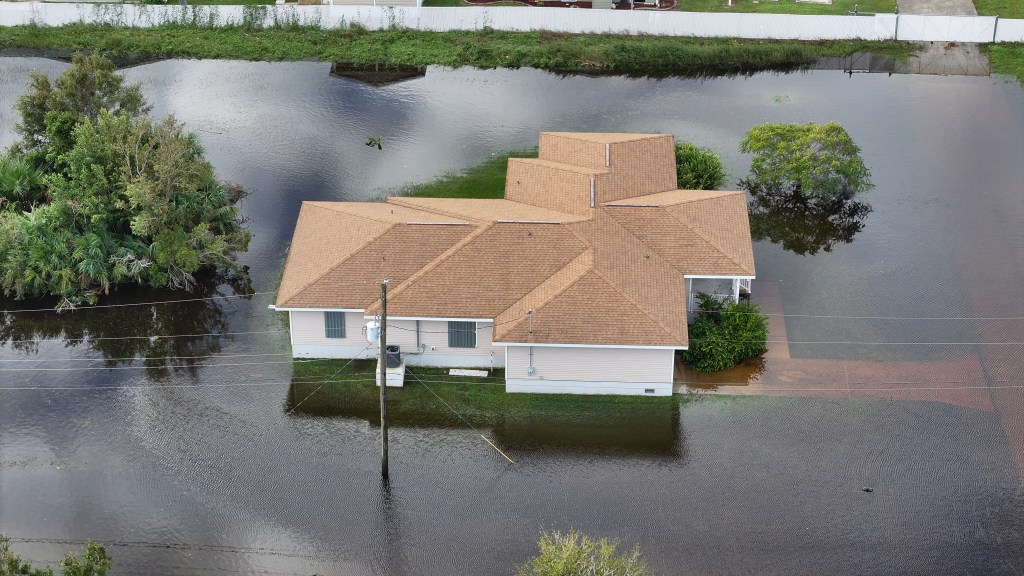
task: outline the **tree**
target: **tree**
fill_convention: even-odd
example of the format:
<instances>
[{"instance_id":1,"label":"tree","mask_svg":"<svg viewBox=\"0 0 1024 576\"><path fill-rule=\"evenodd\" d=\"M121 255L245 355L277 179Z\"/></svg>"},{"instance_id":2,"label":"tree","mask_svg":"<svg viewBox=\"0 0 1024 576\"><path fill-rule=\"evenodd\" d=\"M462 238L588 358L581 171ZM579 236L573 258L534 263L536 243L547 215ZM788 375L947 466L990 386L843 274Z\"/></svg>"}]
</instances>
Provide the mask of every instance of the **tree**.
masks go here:
<instances>
[{"instance_id":1,"label":"tree","mask_svg":"<svg viewBox=\"0 0 1024 576\"><path fill-rule=\"evenodd\" d=\"M727 177L722 165L720 157L709 149L700 147L690 143L677 143L675 149L677 176L677 185L678 189L695 190L713 190L718 189L724 185Z\"/></svg>"},{"instance_id":2,"label":"tree","mask_svg":"<svg viewBox=\"0 0 1024 576\"><path fill-rule=\"evenodd\" d=\"M62 576L105 576L112 565L111 561L104 546L93 542L87 542L83 550L83 555L81 559L69 552L60 562ZM0 576L53 576L53 570L48 567L44 568L33 568L29 562L22 560L20 556L14 553L10 547L10 539L5 535L0 534Z\"/></svg>"},{"instance_id":3,"label":"tree","mask_svg":"<svg viewBox=\"0 0 1024 576\"><path fill-rule=\"evenodd\" d=\"M594 540L583 534L573 530L564 534L556 531L543 533L538 544L541 553L522 566L516 576L580 576L596 574L603 576L649 576L653 573L640 554L639 547L634 547L631 551L621 554L616 553L618 542L605 538Z\"/></svg>"},{"instance_id":4,"label":"tree","mask_svg":"<svg viewBox=\"0 0 1024 576\"><path fill-rule=\"evenodd\" d=\"M811 122L803 125L767 123L751 128L740 145L740 152L753 154L751 173L746 182L765 189L780 189L803 195L829 197L845 194L856 195L871 189L870 172L860 156L860 149L841 125L832 122L821 124Z\"/></svg>"},{"instance_id":5,"label":"tree","mask_svg":"<svg viewBox=\"0 0 1024 576\"><path fill-rule=\"evenodd\" d=\"M43 75L33 75L33 90L18 100L20 139L0 161L0 292L16 299L49 295L60 297L60 308L94 301L120 284L192 290L199 272L219 270L237 271L236 254L246 249L251 238L239 219L237 204L246 195L241 188L218 182L198 140L171 117L158 122L150 120L138 86L126 86L106 58L75 56L71 67L53 83Z\"/></svg>"},{"instance_id":6,"label":"tree","mask_svg":"<svg viewBox=\"0 0 1024 576\"><path fill-rule=\"evenodd\" d=\"M756 304L731 302L727 304L708 294L698 293L699 312L695 322L689 326L689 348L681 354L684 361L700 373L709 373L729 368L746 359L758 356L767 350L768 318L760 313L760 309Z\"/></svg>"}]
</instances>

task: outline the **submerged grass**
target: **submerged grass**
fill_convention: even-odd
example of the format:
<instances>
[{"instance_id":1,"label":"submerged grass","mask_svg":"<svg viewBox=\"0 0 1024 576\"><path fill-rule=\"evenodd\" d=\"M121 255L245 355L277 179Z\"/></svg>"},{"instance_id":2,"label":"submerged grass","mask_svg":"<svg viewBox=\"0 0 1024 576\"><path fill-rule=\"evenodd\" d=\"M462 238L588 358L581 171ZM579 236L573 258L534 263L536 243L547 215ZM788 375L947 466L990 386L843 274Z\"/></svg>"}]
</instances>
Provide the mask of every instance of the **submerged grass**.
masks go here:
<instances>
[{"instance_id":1,"label":"submerged grass","mask_svg":"<svg viewBox=\"0 0 1024 576\"><path fill-rule=\"evenodd\" d=\"M434 181L410 186L400 191L400 195L418 197L457 198L497 199L504 197L508 158L514 157L537 157L537 149L530 151L515 151L493 156L482 163L463 170L445 174Z\"/></svg>"},{"instance_id":2,"label":"submerged grass","mask_svg":"<svg viewBox=\"0 0 1024 576\"><path fill-rule=\"evenodd\" d=\"M990 44L983 47L989 58L992 69L997 72L1010 75L1015 76L1020 83L1024 85L1024 44L1020 43L1014 44Z\"/></svg>"},{"instance_id":3,"label":"submerged grass","mask_svg":"<svg viewBox=\"0 0 1024 576\"><path fill-rule=\"evenodd\" d=\"M607 418L625 412L632 418L648 415L663 417L685 397L603 396L589 396L554 394L509 394L504 391L504 370L492 370L487 377L457 377L448 375L448 369L440 368L407 367L405 387L388 389L389 418L402 425L417 426L507 426L511 418L548 418L581 420L607 426ZM318 416L346 416L363 418L379 424L379 389L375 384L374 374L377 364L375 360L315 360L294 363L292 390L289 395L289 408L297 406L295 413Z\"/></svg>"},{"instance_id":4,"label":"submerged grass","mask_svg":"<svg viewBox=\"0 0 1024 576\"><path fill-rule=\"evenodd\" d=\"M806 66L821 57L847 55L860 50L903 58L915 52L913 44L898 42L840 41L819 42L761 41L730 39L696 39L648 36L591 35L538 32L459 31L439 33L397 29L370 31L355 27L329 30L292 24L266 29L175 24L143 29L91 24L76 24L59 27L21 26L2 28L0 48L9 52L102 51L111 56L140 56L259 60L308 60L481 67L533 67L556 72L698 77L755 73L766 70L786 71Z\"/></svg>"}]
</instances>

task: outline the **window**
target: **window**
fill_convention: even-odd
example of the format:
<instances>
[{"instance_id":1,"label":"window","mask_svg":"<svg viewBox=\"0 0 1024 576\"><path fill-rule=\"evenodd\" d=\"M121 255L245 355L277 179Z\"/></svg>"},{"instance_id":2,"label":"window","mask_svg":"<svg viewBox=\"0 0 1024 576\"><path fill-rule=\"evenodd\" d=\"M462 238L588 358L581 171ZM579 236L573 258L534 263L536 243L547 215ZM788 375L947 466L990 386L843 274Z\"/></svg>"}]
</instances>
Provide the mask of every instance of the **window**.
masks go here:
<instances>
[{"instance_id":1,"label":"window","mask_svg":"<svg viewBox=\"0 0 1024 576\"><path fill-rule=\"evenodd\" d=\"M452 348L476 348L476 322L448 321L448 345Z\"/></svg>"},{"instance_id":2,"label":"window","mask_svg":"<svg viewBox=\"0 0 1024 576\"><path fill-rule=\"evenodd\" d=\"M345 314L342 312L324 312L325 330L325 338L346 338L345 327Z\"/></svg>"}]
</instances>

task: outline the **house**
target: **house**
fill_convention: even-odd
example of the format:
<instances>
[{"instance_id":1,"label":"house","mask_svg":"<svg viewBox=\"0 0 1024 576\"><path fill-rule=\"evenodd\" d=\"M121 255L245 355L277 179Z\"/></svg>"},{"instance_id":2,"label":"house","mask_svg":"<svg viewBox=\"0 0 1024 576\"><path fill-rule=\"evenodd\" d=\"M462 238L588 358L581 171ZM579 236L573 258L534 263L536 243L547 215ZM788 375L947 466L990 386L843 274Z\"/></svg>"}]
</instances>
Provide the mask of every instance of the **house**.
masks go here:
<instances>
[{"instance_id":1,"label":"house","mask_svg":"<svg viewBox=\"0 0 1024 576\"><path fill-rule=\"evenodd\" d=\"M391 197L385 202L303 202L275 307L289 314L293 356L299 358L376 358L377 350L368 344L362 327L379 312L380 281L388 278L388 344L398 344L408 365L505 369L507 392L671 395L676 351L687 348L687 315L698 292L716 293L720 299L737 299L748 290L755 273L745 196L742 192L677 190L673 135L590 133L540 133L539 157L509 159L504 200Z\"/></svg>"}]
</instances>

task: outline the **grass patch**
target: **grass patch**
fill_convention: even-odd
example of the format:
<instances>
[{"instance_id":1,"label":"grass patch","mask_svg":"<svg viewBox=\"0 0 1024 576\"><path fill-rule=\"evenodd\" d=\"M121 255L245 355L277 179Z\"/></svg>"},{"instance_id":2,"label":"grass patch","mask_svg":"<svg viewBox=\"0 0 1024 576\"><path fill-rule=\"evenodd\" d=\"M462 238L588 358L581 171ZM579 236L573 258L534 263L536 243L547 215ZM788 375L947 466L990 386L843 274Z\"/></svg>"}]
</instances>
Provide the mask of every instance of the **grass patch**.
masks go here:
<instances>
[{"instance_id":1,"label":"grass patch","mask_svg":"<svg viewBox=\"0 0 1024 576\"><path fill-rule=\"evenodd\" d=\"M723 0L681 0L678 9L683 11L704 12L753 12L794 14L845 15L854 11L855 6L860 13L895 13L896 0L833 0L832 4L797 3L793 0L767 1L762 0L756 3L752 0L734 0L734 5L726 6Z\"/></svg>"},{"instance_id":2,"label":"grass patch","mask_svg":"<svg viewBox=\"0 0 1024 576\"><path fill-rule=\"evenodd\" d=\"M491 157L482 163L460 171L450 172L431 182L413 185L401 190L398 195L418 197L455 198L499 199L504 197L508 158L513 157L537 157L537 149L530 151L515 151Z\"/></svg>"},{"instance_id":3,"label":"grass patch","mask_svg":"<svg viewBox=\"0 0 1024 576\"><path fill-rule=\"evenodd\" d=\"M268 29L255 29L238 26L220 28L197 25L165 25L148 29L89 24L75 24L61 27L18 26L4 28L0 41L0 49L10 52L101 51L111 56L140 56L283 61L304 60L481 67L532 67L551 71L573 73L578 72L661 77L673 76L696 77L747 74L768 70L788 71L810 64L820 57L848 55L859 50L905 58L914 52L913 44L897 42L840 41L828 42L760 41L732 39L689 39L668 37L564 34L545 32L454 31L438 33L396 29L373 32L358 28L339 30L287 25Z\"/></svg>"},{"instance_id":4,"label":"grass patch","mask_svg":"<svg viewBox=\"0 0 1024 576\"><path fill-rule=\"evenodd\" d=\"M987 53L993 70L997 72L1010 75L1016 77L1021 84L1024 84L1024 44L1016 43L1018 44L992 44L984 45L983 50Z\"/></svg>"},{"instance_id":5,"label":"grass patch","mask_svg":"<svg viewBox=\"0 0 1024 576\"><path fill-rule=\"evenodd\" d=\"M974 0L975 8L979 15L998 16L1004 18L1024 19L1024 3L1020 0Z\"/></svg>"}]
</instances>

